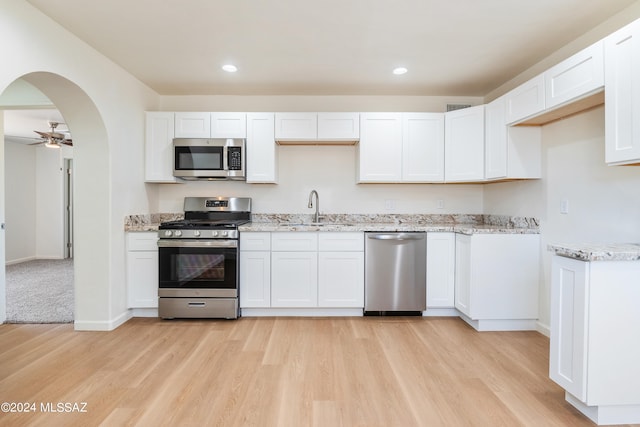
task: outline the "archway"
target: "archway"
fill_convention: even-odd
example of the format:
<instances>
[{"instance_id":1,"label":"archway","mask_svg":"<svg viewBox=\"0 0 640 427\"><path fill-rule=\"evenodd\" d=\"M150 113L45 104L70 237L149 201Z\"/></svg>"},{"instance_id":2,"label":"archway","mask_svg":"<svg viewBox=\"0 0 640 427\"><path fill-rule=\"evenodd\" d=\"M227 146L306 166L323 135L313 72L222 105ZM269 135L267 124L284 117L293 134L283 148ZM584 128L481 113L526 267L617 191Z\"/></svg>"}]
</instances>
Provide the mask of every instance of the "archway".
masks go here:
<instances>
[{"instance_id":1,"label":"archway","mask_svg":"<svg viewBox=\"0 0 640 427\"><path fill-rule=\"evenodd\" d=\"M110 229L109 212L110 201L109 190L109 160L106 128L101 115L93 101L78 85L59 75L45 72L35 72L20 77L36 87L48 97L65 118L66 122L73 131L76 183L73 196L75 201L74 224L75 250L74 274L75 278L75 309L76 327L80 318L85 329L92 329L91 323L102 324L104 319L109 319L109 233ZM4 313L4 298L0 302L3 306L0 312ZM4 280L0 291L4 296ZM96 326L95 329L108 329L108 327Z\"/></svg>"}]
</instances>

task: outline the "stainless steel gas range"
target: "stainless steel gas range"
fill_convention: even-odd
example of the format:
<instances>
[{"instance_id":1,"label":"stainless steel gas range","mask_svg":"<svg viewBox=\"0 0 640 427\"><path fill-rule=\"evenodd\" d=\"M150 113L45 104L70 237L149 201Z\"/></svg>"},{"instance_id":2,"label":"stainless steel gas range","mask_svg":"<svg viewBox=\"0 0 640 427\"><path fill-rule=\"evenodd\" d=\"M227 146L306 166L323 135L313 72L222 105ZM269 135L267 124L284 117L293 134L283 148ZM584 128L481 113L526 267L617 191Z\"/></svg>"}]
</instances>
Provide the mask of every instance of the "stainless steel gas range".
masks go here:
<instances>
[{"instance_id":1,"label":"stainless steel gas range","mask_svg":"<svg viewBox=\"0 0 640 427\"><path fill-rule=\"evenodd\" d=\"M175 318L221 318L236 319L239 314L238 294L239 255L238 243L239 237L238 226L251 221L251 198L214 197L186 197L184 201L185 220L167 222L160 224L158 245L159 249L159 316L166 319Z\"/></svg>"}]
</instances>

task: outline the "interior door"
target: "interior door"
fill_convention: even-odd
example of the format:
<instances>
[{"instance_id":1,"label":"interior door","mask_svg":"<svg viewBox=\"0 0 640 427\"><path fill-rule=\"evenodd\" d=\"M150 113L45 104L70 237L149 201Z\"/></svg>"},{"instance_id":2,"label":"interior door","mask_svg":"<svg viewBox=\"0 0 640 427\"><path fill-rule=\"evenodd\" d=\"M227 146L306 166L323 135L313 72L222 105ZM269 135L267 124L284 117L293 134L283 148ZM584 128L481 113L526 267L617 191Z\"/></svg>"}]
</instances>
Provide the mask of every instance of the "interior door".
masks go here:
<instances>
[{"instance_id":1,"label":"interior door","mask_svg":"<svg viewBox=\"0 0 640 427\"><path fill-rule=\"evenodd\" d=\"M73 258L73 159L65 158L64 161L64 168L65 172L64 177L64 258Z\"/></svg>"}]
</instances>

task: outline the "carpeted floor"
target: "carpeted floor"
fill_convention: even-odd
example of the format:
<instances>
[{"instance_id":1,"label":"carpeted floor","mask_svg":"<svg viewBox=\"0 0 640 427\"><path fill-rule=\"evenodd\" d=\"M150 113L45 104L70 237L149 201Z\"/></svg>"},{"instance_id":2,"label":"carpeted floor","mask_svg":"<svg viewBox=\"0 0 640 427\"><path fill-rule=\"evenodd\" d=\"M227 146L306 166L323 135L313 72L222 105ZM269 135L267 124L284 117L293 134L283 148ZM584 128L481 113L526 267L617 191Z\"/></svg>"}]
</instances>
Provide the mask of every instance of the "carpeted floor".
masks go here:
<instances>
[{"instance_id":1,"label":"carpeted floor","mask_svg":"<svg viewBox=\"0 0 640 427\"><path fill-rule=\"evenodd\" d=\"M7 323L69 323L74 321L74 291L73 260L68 258L63 260L35 260L7 266L6 271L6 289Z\"/></svg>"}]
</instances>

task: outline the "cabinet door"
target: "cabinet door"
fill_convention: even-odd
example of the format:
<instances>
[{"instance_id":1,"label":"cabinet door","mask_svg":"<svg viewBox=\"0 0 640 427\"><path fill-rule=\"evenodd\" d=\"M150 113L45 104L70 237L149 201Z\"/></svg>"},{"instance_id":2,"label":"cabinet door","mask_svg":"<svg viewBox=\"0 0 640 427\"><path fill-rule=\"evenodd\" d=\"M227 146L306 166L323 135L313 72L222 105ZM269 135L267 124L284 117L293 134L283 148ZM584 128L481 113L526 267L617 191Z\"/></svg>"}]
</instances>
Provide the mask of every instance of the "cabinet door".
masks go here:
<instances>
[{"instance_id":1,"label":"cabinet door","mask_svg":"<svg viewBox=\"0 0 640 427\"><path fill-rule=\"evenodd\" d=\"M318 257L318 307L339 307L360 308L364 308L364 252L319 252Z\"/></svg>"},{"instance_id":2,"label":"cabinet door","mask_svg":"<svg viewBox=\"0 0 640 427\"><path fill-rule=\"evenodd\" d=\"M426 304L427 308L451 308L455 306L455 267L456 263L455 238L455 233L427 233L427 279Z\"/></svg>"},{"instance_id":3,"label":"cabinet door","mask_svg":"<svg viewBox=\"0 0 640 427\"><path fill-rule=\"evenodd\" d=\"M445 114L445 181L454 182L483 181L484 177L484 120L484 105L449 112Z\"/></svg>"},{"instance_id":4,"label":"cabinet door","mask_svg":"<svg viewBox=\"0 0 640 427\"><path fill-rule=\"evenodd\" d=\"M274 135L274 113L247 113L247 120L246 165L247 170L246 175L246 183L277 183L278 179L278 153Z\"/></svg>"},{"instance_id":5,"label":"cabinet door","mask_svg":"<svg viewBox=\"0 0 640 427\"><path fill-rule=\"evenodd\" d=\"M402 113L362 113L360 117L360 142L358 146L358 182L400 182L402 178Z\"/></svg>"},{"instance_id":6,"label":"cabinet door","mask_svg":"<svg viewBox=\"0 0 640 427\"><path fill-rule=\"evenodd\" d=\"M587 48L549 69L544 73L545 83L545 107L548 109L555 107L581 97L595 92L603 87L604 83L604 61L603 42L600 41Z\"/></svg>"},{"instance_id":7,"label":"cabinet door","mask_svg":"<svg viewBox=\"0 0 640 427\"><path fill-rule=\"evenodd\" d=\"M402 182L444 182L444 146L445 142L444 131L444 113L406 113L402 115L403 128L402 137L403 141Z\"/></svg>"},{"instance_id":8,"label":"cabinet door","mask_svg":"<svg viewBox=\"0 0 640 427\"><path fill-rule=\"evenodd\" d=\"M275 136L276 140L313 140L317 139L317 113L275 113Z\"/></svg>"},{"instance_id":9,"label":"cabinet door","mask_svg":"<svg viewBox=\"0 0 640 427\"><path fill-rule=\"evenodd\" d=\"M501 97L493 101L485 106L485 178L490 179L504 178L507 177L507 128L505 118L505 98Z\"/></svg>"},{"instance_id":10,"label":"cabinet door","mask_svg":"<svg viewBox=\"0 0 640 427\"><path fill-rule=\"evenodd\" d=\"M271 303L271 257L270 252L264 251L240 251L240 287L239 291L240 297L240 307L270 307Z\"/></svg>"},{"instance_id":11,"label":"cabinet door","mask_svg":"<svg viewBox=\"0 0 640 427\"><path fill-rule=\"evenodd\" d=\"M129 308L158 308L158 253L157 249L153 251L129 251L127 255L127 282L128 304Z\"/></svg>"},{"instance_id":12,"label":"cabinet door","mask_svg":"<svg viewBox=\"0 0 640 427\"><path fill-rule=\"evenodd\" d=\"M637 119L640 113L640 21L636 21L618 31L605 38L605 161L610 164L624 164L640 162L640 120Z\"/></svg>"},{"instance_id":13,"label":"cabinet door","mask_svg":"<svg viewBox=\"0 0 640 427\"><path fill-rule=\"evenodd\" d=\"M145 181L150 182L177 182L177 180L173 175L173 148L172 141L174 137L174 113L168 112L146 112L145 163Z\"/></svg>"},{"instance_id":14,"label":"cabinet door","mask_svg":"<svg viewBox=\"0 0 640 427\"><path fill-rule=\"evenodd\" d=\"M211 113L207 112L175 112L175 138L210 138L211 132Z\"/></svg>"},{"instance_id":15,"label":"cabinet door","mask_svg":"<svg viewBox=\"0 0 640 427\"><path fill-rule=\"evenodd\" d=\"M217 112L215 113L211 113L211 133L210 131L211 138L246 138L247 131L246 126L246 114L244 113L230 112L232 113L224 112Z\"/></svg>"},{"instance_id":16,"label":"cabinet door","mask_svg":"<svg viewBox=\"0 0 640 427\"><path fill-rule=\"evenodd\" d=\"M589 277L588 273L589 263L562 257L554 256L552 260L552 273L550 317L550 378L581 401L586 401L587 371L588 298L589 288Z\"/></svg>"},{"instance_id":17,"label":"cabinet door","mask_svg":"<svg viewBox=\"0 0 640 427\"><path fill-rule=\"evenodd\" d=\"M455 251L455 308L469 317L471 317L471 268L470 264L471 252L471 236L466 235L456 234Z\"/></svg>"},{"instance_id":18,"label":"cabinet door","mask_svg":"<svg viewBox=\"0 0 640 427\"><path fill-rule=\"evenodd\" d=\"M318 297L318 257L317 252L272 252L271 256L272 260L271 271L272 275L271 288L271 307L317 307Z\"/></svg>"},{"instance_id":19,"label":"cabinet door","mask_svg":"<svg viewBox=\"0 0 640 427\"><path fill-rule=\"evenodd\" d=\"M506 94L506 118L507 124L514 124L544 111L545 109L545 97L544 74L541 74L536 77L523 84Z\"/></svg>"},{"instance_id":20,"label":"cabinet door","mask_svg":"<svg viewBox=\"0 0 640 427\"><path fill-rule=\"evenodd\" d=\"M317 138L321 141L342 140L357 141L360 135L359 128L359 113L318 113L317 118Z\"/></svg>"}]
</instances>

